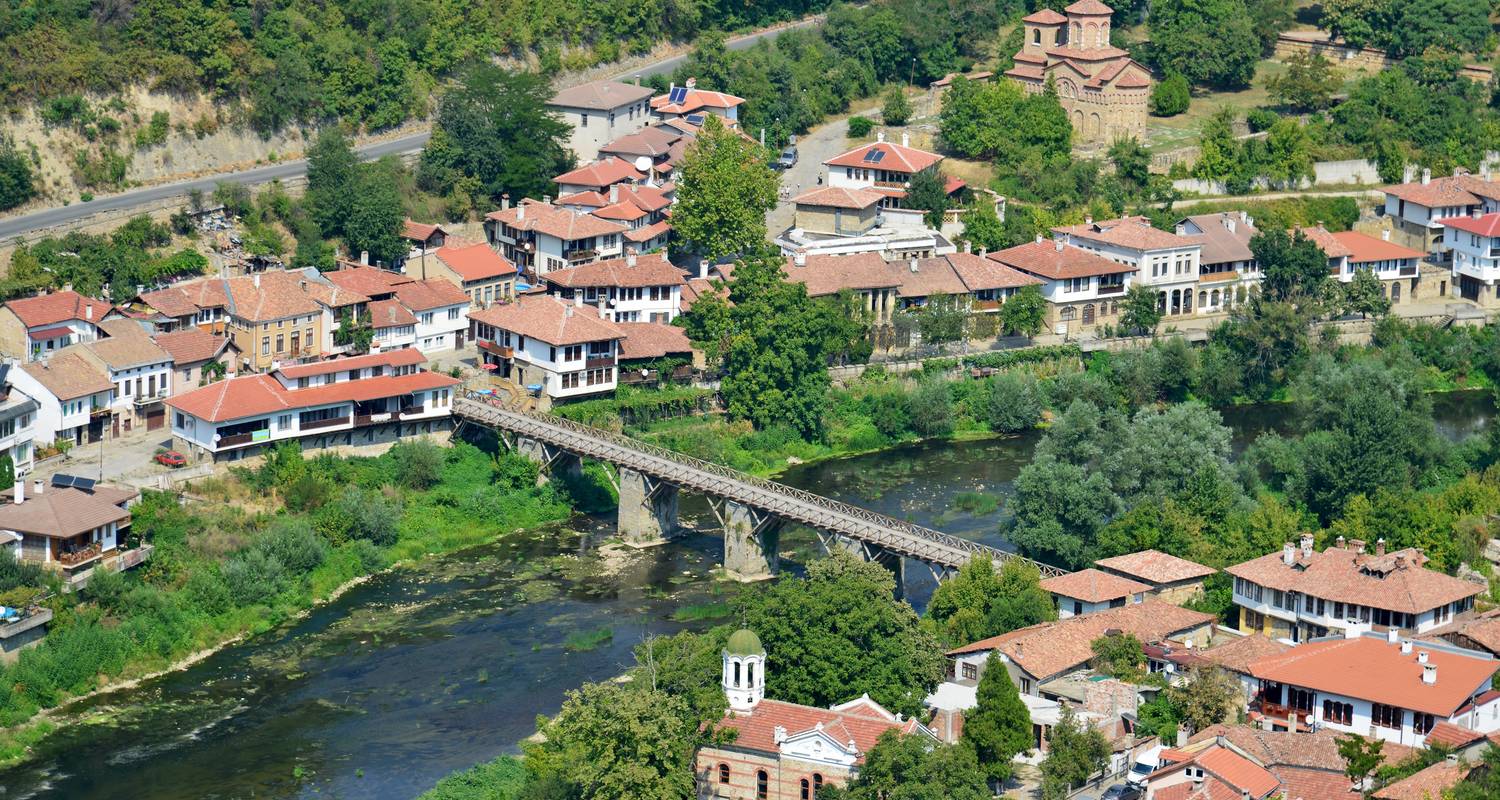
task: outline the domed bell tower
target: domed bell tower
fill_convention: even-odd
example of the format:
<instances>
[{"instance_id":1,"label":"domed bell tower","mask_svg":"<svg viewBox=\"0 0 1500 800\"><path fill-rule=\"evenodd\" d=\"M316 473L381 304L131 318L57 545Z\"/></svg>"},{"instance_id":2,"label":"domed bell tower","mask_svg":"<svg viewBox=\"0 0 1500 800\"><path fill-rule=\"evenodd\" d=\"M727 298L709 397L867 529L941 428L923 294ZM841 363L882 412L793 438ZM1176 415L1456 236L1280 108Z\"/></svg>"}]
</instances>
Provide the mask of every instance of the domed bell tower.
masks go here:
<instances>
[{"instance_id":1,"label":"domed bell tower","mask_svg":"<svg viewBox=\"0 0 1500 800\"><path fill-rule=\"evenodd\" d=\"M764 696L766 654L757 635L748 629L741 629L730 635L722 655L723 663L722 685L731 710L737 712L751 712Z\"/></svg>"}]
</instances>

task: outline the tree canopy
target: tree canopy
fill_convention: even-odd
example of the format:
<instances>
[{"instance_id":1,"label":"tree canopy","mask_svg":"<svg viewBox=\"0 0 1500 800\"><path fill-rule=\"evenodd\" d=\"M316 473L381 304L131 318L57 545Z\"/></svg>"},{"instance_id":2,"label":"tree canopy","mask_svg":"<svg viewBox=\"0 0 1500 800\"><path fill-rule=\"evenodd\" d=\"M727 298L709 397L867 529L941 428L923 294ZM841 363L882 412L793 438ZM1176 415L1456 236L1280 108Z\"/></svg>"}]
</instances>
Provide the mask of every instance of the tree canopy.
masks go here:
<instances>
[{"instance_id":1,"label":"tree canopy","mask_svg":"<svg viewBox=\"0 0 1500 800\"><path fill-rule=\"evenodd\" d=\"M1011 80L986 83L973 82L959 76L944 94L939 122L941 137L947 146L965 157L992 160L1001 165L1016 165L1029 153L1034 152L1044 159L1065 156L1070 152L1073 131L1052 87L1040 94L1028 95Z\"/></svg>"},{"instance_id":2,"label":"tree canopy","mask_svg":"<svg viewBox=\"0 0 1500 800\"><path fill-rule=\"evenodd\" d=\"M1004 664L995 652L991 652L977 688L977 707L966 715L963 728L963 741L973 748L980 765L991 781L1005 781L1010 775L1012 758L1032 748L1032 724L1030 714Z\"/></svg>"},{"instance_id":3,"label":"tree canopy","mask_svg":"<svg viewBox=\"0 0 1500 800\"><path fill-rule=\"evenodd\" d=\"M817 794L825 800L989 800L992 796L985 782L985 774L977 762L973 750L967 746L936 743L916 735L902 735L894 731L886 731L867 755L858 775L847 787L826 786Z\"/></svg>"},{"instance_id":4,"label":"tree canopy","mask_svg":"<svg viewBox=\"0 0 1500 800\"><path fill-rule=\"evenodd\" d=\"M1057 618L1051 595L1039 586L1040 576L1036 568L1019 559L1008 559L997 570L989 557L976 556L960 568L959 573L938 586L929 601L925 620L936 632L945 647L957 647L1023 627Z\"/></svg>"},{"instance_id":5,"label":"tree canopy","mask_svg":"<svg viewBox=\"0 0 1500 800\"><path fill-rule=\"evenodd\" d=\"M687 151L677 171L677 201L673 207L672 228L685 248L697 256L716 262L726 257L749 253L766 240L765 214L776 205L778 179L767 163L766 155L760 147L721 123L716 116L709 115L697 138Z\"/></svg>"},{"instance_id":6,"label":"tree canopy","mask_svg":"<svg viewBox=\"0 0 1500 800\"><path fill-rule=\"evenodd\" d=\"M1151 56L1157 67L1167 73L1184 76L1191 83L1223 89L1235 89L1249 87L1261 50L1261 43L1244 0L1163 0L1152 5L1150 18Z\"/></svg>"}]
</instances>

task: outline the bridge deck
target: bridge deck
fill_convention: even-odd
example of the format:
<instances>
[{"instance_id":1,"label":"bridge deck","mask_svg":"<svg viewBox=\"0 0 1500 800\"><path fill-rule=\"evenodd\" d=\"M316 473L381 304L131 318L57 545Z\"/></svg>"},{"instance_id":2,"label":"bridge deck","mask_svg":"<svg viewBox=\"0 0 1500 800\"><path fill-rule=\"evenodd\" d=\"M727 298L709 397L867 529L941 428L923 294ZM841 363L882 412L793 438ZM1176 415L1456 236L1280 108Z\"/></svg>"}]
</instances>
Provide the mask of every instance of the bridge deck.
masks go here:
<instances>
[{"instance_id":1,"label":"bridge deck","mask_svg":"<svg viewBox=\"0 0 1500 800\"><path fill-rule=\"evenodd\" d=\"M958 568L976 554L986 554L998 561L1026 558L993 547L956 537L630 438L550 415L507 409L466 396L456 400L453 413L473 422L535 439L578 455L628 468L695 492L731 500L797 523L873 545L900 555L947 568ZM1063 573L1060 569L1033 561L1044 577Z\"/></svg>"}]
</instances>

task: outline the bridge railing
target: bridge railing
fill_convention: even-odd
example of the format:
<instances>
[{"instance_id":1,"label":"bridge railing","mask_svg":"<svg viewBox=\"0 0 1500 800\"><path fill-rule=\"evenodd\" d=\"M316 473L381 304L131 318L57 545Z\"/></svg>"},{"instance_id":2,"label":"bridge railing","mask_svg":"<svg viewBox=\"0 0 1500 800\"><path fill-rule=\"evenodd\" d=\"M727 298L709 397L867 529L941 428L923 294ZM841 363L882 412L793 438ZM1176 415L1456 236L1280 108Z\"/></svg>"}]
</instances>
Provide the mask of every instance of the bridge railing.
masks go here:
<instances>
[{"instance_id":1,"label":"bridge railing","mask_svg":"<svg viewBox=\"0 0 1500 800\"><path fill-rule=\"evenodd\" d=\"M947 534L857 506L835 500L617 433L597 428L564 418L536 411L507 408L467 391L463 399L492 411L497 419L509 414L593 440L605 442L627 450L632 450L724 479L744 484L781 497L792 498L825 511L851 518L885 529L957 551L990 556L996 560L1017 559L1036 567L1044 577L1064 574L1065 570L987 545Z\"/></svg>"}]
</instances>

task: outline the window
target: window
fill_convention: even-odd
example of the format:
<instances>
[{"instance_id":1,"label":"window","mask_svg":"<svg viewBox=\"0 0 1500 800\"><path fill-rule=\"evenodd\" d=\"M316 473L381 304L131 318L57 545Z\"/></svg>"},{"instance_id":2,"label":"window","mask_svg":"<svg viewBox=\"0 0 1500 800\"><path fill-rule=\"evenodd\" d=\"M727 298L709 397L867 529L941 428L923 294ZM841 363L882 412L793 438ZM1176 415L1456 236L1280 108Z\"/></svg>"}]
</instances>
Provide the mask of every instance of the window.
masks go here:
<instances>
[{"instance_id":1,"label":"window","mask_svg":"<svg viewBox=\"0 0 1500 800\"><path fill-rule=\"evenodd\" d=\"M1351 704L1328 700L1324 700L1323 705L1323 718L1325 722L1346 725L1351 725L1353 718L1353 709Z\"/></svg>"},{"instance_id":2,"label":"window","mask_svg":"<svg viewBox=\"0 0 1500 800\"><path fill-rule=\"evenodd\" d=\"M1031 694L1032 688L1032 683L1030 678L1026 678L1022 677L1020 686L1022 694Z\"/></svg>"},{"instance_id":3,"label":"window","mask_svg":"<svg viewBox=\"0 0 1500 800\"><path fill-rule=\"evenodd\" d=\"M613 377L613 370L609 368L587 370L587 385L592 386L609 383Z\"/></svg>"},{"instance_id":4,"label":"window","mask_svg":"<svg viewBox=\"0 0 1500 800\"><path fill-rule=\"evenodd\" d=\"M1076 278L1064 279L1063 283L1065 292L1074 293L1086 291L1089 287L1089 278L1088 277Z\"/></svg>"},{"instance_id":5,"label":"window","mask_svg":"<svg viewBox=\"0 0 1500 800\"><path fill-rule=\"evenodd\" d=\"M756 777L756 796L757 800L767 800L768 796L768 773L764 770L757 770Z\"/></svg>"},{"instance_id":6,"label":"window","mask_svg":"<svg viewBox=\"0 0 1500 800\"><path fill-rule=\"evenodd\" d=\"M963 679L978 680L977 669L977 664L967 662L963 662L961 667L961 671Z\"/></svg>"},{"instance_id":7,"label":"window","mask_svg":"<svg viewBox=\"0 0 1500 800\"><path fill-rule=\"evenodd\" d=\"M422 325L431 325L434 321L434 312L425 312L421 314L420 321Z\"/></svg>"},{"instance_id":8,"label":"window","mask_svg":"<svg viewBox=\"0 0 1500 800\"><path fill-rule=\"evenodd\" d=\"M800 792L799 794L800 800L811 800L811 783L809 779L804 778L800 780Z\"/></svg>"},{"instance_id":9,"label":"window","mask_svg":"<svg viewBox=\"0 0 1500 800\"><path fill-rule=\"evenodd\" d=\"M358 380L360 377L360 370L356 369L348 370L347 378L350 380Z\"/></svg>"},{"instance_id":10,"label":"window","mask_svg":"<svg viewBox=\"0 0 1500 800\"><path fill-rule=\"evenodd\" d=\"M278 416L277 427L283 430L290 429L292 426L293 415L289 414L286 414Z\"/></svg>"},{"instance_id":11,"label":"window","mask_svg":"<svg viewBox=\"0 0 1500 800\"><path fill-rule=\"evenodd\" d=\"M721 784L728 784L730 781L730 766L726 763L720 763L718 766L718 782Z\"/></svg>"},{"instance_id":12,"label":"window","mask_svg":"<svg viewBox=\"0 0 1500 800\"><path fill-rule=\"evenodd\" d=\"M587 113L581 113L580 116L580 127L584 128L588 127L589 121L589 117Z\"/></svg>"},{"instance_id":13,"label":"window","mask_svg":"<svg viewBox=\"0 0 1500 800\"><path fill-rule=\"evenodd\" d=\"M1435 719L1434 715L1426 713L1419 713L1413 712L1413 724L1414 732L1420 735L1427 735L1433 728L1435 723Z\"/></svg>"},{"instance_id":14,"label":"window","mask_svg":"<svg viewBox=\"0 0 1500 800\"><path fill-rule=\"evenodd\" d=\"M276 338L276 342L275 353L283 353L285 349L285 336L278 334Z\"/></svg>"},{"instance_id":15,"label":"window","mask_svg":"<svg viewBox=\"0 0 1500 800\"><path fill-rule=\"evenodd\" d=\"M455 321L460 319L460 309L456 308L450 308L447 312L447 319L450 321Z\"/></svg>"},{"instance_id":16,"label":"window","mask_svg":"<svg viewBox=\"0 0 1500 800\"><path fill-rule=\"evenodd\" d=\"M814 773L813 778L813 787L815 795L821 789L823 782L823 776L819 773Z\"/></svg>"},{"instance_id":17,"label":"window","mask_svg":"<svg viewBox=\"0 0 1500 800\"><path fill-rule=\"evenodd\" d=\"M1296 709L1300 711L1309 712L1313 711L1314 694L1310 691L1298 688L1289 687L1287 691L1287 703L1289 707Z\"/></svg>"},{"instance_id":18,"label":"window","mask_svg":"<svg viewBox=\"0 0 1500 800\"><path fill-rule=\"evenodd\" d=\"M566 373L561 376L561 387L564 389L574 389L579 387L580 383L580 376L584 373L578 372Z\"/></svg>"},{"instance_id":19,"label":"window","mask_svg":"<svg viewBox=\"0 0 1500 800\"><path fill-rule=\"evenodd\" d=\"M1371 712L1372 724L1376 726L1399 730L1404 726L1404 711L1399 708L1377 703L1373 703Z\"/></svg>"},{"instance_id":20,"label":"window","mask_svg":"<svg viewBox=\"0 0 1500 800\"><path fill-rule=\"evenodd\" d=\"M583 358L583 345L573 345L565 347L564 356L564 361L577 361Z\"/></svg>"}]
</instances>

